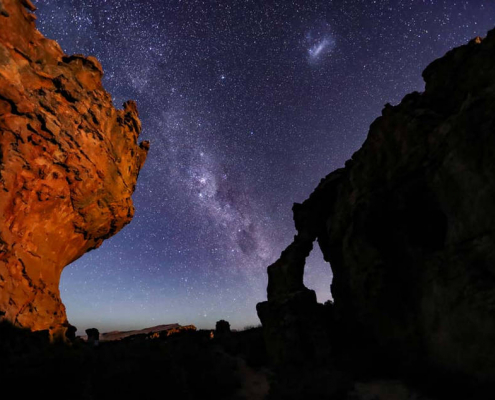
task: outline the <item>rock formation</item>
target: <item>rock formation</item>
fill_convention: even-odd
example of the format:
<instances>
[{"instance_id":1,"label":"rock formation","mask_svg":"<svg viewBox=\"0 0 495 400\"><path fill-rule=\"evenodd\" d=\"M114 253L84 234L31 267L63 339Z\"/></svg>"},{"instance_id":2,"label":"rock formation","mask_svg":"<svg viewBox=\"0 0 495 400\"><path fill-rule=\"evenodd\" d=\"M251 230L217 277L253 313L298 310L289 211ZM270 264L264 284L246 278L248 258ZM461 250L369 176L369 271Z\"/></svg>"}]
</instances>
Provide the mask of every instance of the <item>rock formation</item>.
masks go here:
<instances>
[{"instance_id":1,"label":"rock formation","mask_svg":"<svg viewBox=\"0 0 495 400\"><path fill-rule=\"evenodd\" d=\"M137 140L141 127L135 102L126 102L123 110L115 110L110 95L101 87L102 69L96 58L79 55L67 56L55 41L46 39L35 27L34 7L29 0L0 0L0 192L0 310L6 320L33 330L50 330L51 334L62 334L68 324L59 293L59 279L63 268L116 233L132 219L134 211L131 198L139 171L145 160L149 145L146 141L138 145Z\"/></svg>"},{"instance_id":2,"label":"rock formation","mask_svg":"<svg viewBox=\"0 0 495 400\"><path fill-rule=\"evenodd\" d=\"M131 339L140 337L152 339L168 337L177 333L189 331L196 331L197 329L194 325L190 325L182 326L176 323L172 324L160 325L137 330L125 331L114 331L103 333L100 338L102 342L111 341L116 341L126 339Z\"/></svg>"},{"instance_id":3,"label":"rock formation","mask_svg":"<svg viewBox=\"0 0 495 400\"><path fill-rule=\"evenodd\" d=\"M90 328L85 331L86 332L87 340L88 343L93 346L98 346L99 344L100 335L98 329L94 328Z\"/></svg>"},{"instance_id":4,"label":"rock formation","mask_svg":"<svg viewBox=\"0 0 495 400\"><path fill-rule=\"evenodd\" d=\"M216 322L215 332L214 337L218 339L228 338L231 334L230 322L224 320L220 320Z\"/></svg>"},{"instance_id":5,"label":"rock formation","mask_svg":"<svg viewBox=\"0 0 495 400\"><path fill-rule=\"evenodd\" d=\"M258 313L263 325L268 349L276 362L283 363L292 358L311 357L316 359L328 356L335 350L352 356L356 365L367 360L380 361L393 369L455 375L474 382L495 382L495 157L495 29L484 39L477 38L450 52L427 67L423 74L426 85L424 93L409 93L398 106L385 105L381 116L374 121L364 144L342 168L328 175L304 203L294 205L293 211L297 235L278 261L269 267L268 301L257 305ZM303 286L304 260L311 251L314 240L318 243L333 272L332 292L334 303L330 313L325 313L313 292Z\"/></svg>"}]
</instances>

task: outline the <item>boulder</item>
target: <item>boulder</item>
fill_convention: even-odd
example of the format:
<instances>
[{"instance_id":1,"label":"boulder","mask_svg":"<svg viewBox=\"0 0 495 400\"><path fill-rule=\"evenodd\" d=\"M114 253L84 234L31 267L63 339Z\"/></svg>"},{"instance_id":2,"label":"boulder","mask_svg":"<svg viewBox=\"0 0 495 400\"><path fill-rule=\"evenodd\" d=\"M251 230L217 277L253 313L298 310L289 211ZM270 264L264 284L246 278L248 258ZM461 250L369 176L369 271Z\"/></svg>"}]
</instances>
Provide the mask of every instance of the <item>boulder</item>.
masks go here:
<instances>
[{"instance_id":1,"label":"boulder","mask_svg":"<svg viewBox=\"0 0 495 400\"><path fill-rule=\"evenodd\" d=\"M228 337L231 335L231 330L229 322L224 320L220 320L216 322L215 334L214 338L220 339Z\"/></svg>"},{"instance_id":2,"label":"boulder","mask_svg":"<svg viewBox=\"0 0 495 400\"><path fill-rule=\"evenodd\" d=\"M98 329L94 328L90 328L85 331L87 336L87 343L93 346L98 346L100 337Z\"/></svg>"}]
</instances>

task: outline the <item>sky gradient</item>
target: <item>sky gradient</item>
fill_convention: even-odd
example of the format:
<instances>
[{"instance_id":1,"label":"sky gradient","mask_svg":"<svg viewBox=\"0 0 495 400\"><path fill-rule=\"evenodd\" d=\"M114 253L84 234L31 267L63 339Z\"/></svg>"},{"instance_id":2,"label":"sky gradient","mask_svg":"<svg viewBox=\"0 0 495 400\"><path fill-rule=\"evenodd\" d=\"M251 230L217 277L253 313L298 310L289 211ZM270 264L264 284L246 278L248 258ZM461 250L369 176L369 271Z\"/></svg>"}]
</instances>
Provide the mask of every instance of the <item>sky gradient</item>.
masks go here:
<instances>
[{"instance_id":1,"label":"sky gradient","mask_svg":"<svg viewBox=\"0 0 495 400\"><path fill-rule=\"evenodd\" d=\"M259 323L254 305L266 298L266 267L275 261L295 233L291 209L293 203L305 200L323 177L340 166L362 145L370 125L386 103L397 104L406 93L424 90L421 72L434 59L495 27L495 1L371 1L367 0L305 1L86 0L36 0L39 30L46 36L59 42L65 52L97 56L105 71L104 84L118 108L129 98L137 101L143 128L141 139L151 140L151 148L133 197L136 211L133 221L112 239L67 267L62 273L61 294L70 322L82 331L93 326L102 331L132 329L168 323L193 324L200 328L212 328L218 319L227 319L235 329ZM316 291L319 302L330 298L331 270L316 247L307 262L305 284Z\"/></svg>"}]
</instances>

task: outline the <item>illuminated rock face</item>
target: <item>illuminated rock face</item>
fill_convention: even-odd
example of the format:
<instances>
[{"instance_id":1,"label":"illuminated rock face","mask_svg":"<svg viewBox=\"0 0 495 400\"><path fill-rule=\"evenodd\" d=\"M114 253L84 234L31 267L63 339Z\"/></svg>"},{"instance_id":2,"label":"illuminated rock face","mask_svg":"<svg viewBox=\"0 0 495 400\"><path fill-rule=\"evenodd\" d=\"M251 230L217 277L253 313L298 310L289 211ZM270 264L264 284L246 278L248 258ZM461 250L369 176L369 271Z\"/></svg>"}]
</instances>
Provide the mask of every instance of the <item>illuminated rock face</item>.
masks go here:
<instances>
[{"instance_id":1,"label":"illuminated rock face","mask_svg":"<svg viewBox=\"0 0 495 400\"><path fill-rule=\"evenodd\" d=\"M35 330L49 329L52 334L63 333L68 323L59 292L59 280L63 268L116 233L132 219L134 211L131 196L134 190L139 171L145 161L149 145L146 141L138 145L137 140L141 127L135 102L127 102L122 110L115 110L110 96L101 85L102 69L96 58L79 55L66 56L57 43L44 37L35 27L32 3L27 0L0 0L0 315L17 325Z\"/></svg>"},{"instance_id":2,"label":"illuminated rock face","mask_svg":"<svg viewBox=\"0 0 495 400\"><path fill-rule=\"evenodd\" d=\"M425 92L408 94L398 106L386 105L381 116L374 121L364 144L342 168L328 175L305 202L294 206L294 219L298 234L279 260L269 267L268 301L258 304L258 314L263 324L268 347L274 360L283 362L328 354L328 346L349 356L358 364L382 362L397 369L421 369L458 374L479 381L495 382L495 165L495 31L491 31L485 39L478 38L450 52L427 67L423 74L426 84ZM334 305L323 322L325 311L318 306L313 292L303 286L304 261L316 240L326 260L330 262L334 277L332 287Z\"/></svg>"}]
</instances>

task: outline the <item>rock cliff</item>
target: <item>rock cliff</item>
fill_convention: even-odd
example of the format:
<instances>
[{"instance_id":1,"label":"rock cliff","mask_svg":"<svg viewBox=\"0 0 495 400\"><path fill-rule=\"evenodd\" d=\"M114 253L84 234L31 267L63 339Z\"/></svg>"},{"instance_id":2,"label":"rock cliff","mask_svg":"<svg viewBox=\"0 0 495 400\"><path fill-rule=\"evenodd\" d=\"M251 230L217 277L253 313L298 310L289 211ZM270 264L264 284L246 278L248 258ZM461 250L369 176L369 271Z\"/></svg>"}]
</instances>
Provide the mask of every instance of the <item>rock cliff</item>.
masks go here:
<instances>
[{"instance_id":1,"label":"rock cliff","mask_svg":"<svg viewBox=\"0 0 495 400\"><path fill-rule=\"evenodd\" d=\"M363 145L342 168L328 175L304 203L294 205L293 211L297 235L278 261L269 267L268 301L257 305L258 314L263 324L267 346L275 362L284 363L307 359L330 359L340 352L358 365L370 364L370 369L379 364L396 371L417 371L463 377L472 382L495 382L495 145L495 29L484 39L478 38L450 52L427 67L423 74L426 84L424 93L409 93L398 106L385 105L381 116L373 122ZM314 293L303 285L304 262L316 240L333 272L332 292L334 303L331 308L318 305Z\"/></svg>"},{"instance_id":2,"label":"rock cliff","mask_svg":"<svg viewBox=\"0 0 495 400\"><path fill-rule=\"evenodd\" d=\"M141 127L135 102L126 102L123 110L115 110L110 96L103 88L101 82L103 71L96 58L79 55L66 56L57 43L44 37L35 27L34 7L29 0L0 0L0 315L17 325L35 330L49 329L52 334L62 334L68 325L64 307L59 296L59 280L63 268L116 233L132 219L134 211L131 195L134 191L138 174L145 160L149 146L148 142L136 143Z\"/></svg>"}]
</instances>

